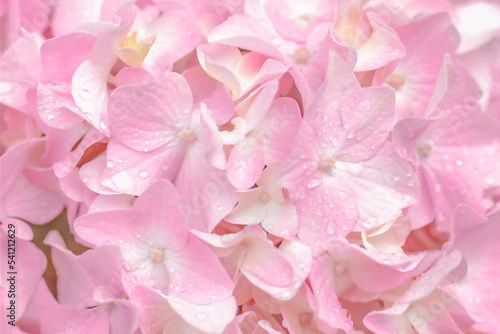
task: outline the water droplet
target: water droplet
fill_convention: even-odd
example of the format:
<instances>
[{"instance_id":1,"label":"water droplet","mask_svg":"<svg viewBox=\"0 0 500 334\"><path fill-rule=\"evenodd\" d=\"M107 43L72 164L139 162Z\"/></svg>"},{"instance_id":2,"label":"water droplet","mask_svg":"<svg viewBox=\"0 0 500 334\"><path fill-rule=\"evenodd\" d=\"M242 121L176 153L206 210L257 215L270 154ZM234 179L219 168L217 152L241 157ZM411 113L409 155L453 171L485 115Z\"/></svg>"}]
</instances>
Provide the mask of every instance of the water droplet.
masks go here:
<instances>
[{"instance_id":1,"label":"water droplet","mask_svg":"<svg viewBox=\"0 0 500 334\"><path fill-rule=\"evenodd\" d=\"M139 173L139 177L143 178L147 178L148 176L148 172L146 171L142 171Z\"/></svg>"},{"instance_id":2,"label":"water droplet","mask_svg":"<svg viewBox=\"0 0 500 334\"><path fill-rule=\"evenodd\" d=\"M111 168L114 167L114 162L111 160L110 159L107 163L107 167Z\"/></svg>"}]
</instances>

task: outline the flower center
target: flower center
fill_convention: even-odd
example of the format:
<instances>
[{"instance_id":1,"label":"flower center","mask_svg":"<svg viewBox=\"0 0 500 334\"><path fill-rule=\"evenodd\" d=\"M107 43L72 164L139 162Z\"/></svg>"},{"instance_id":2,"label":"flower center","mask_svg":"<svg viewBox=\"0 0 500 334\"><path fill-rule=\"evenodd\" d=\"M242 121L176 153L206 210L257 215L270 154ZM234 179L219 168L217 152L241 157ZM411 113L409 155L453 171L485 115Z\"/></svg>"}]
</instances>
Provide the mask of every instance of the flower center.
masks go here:
<instances>
[{"instance_id":1,"label":"flower center","mask_svg":"<svg viewBox=\"0 0 500 334\"><path fill-rule=\"evenodd\" d=\"M309 60L310 56L310 54L307 48L303 46L298 48L297 48L294 53L293 56L295 63L300 64L307 64Z\"/></svg>"},{"instance_id":2,"label":"flower center","mask_svg":"<svg viewBox=\"0 0 500 334\"><path fill-rule=\"evenodd\" d=\"M428 157L431 153L432 151L432 147L430 144L426 143L417 143L416 148L417 154L419 155L420 159L424 159Z\"/></svg>"},{"instance_id":3,"label":"flower center","mask_svg":"<svg viewBox=\"0 0 500 334\"><path fill-rule=\"evenodd\" d=\"M318 170L325 172L331 171L334 167L336 160L331 156L323 156L319 159L318 166Z\"/></svg>"},{"instance_id":4,"label":"flower center","mask_svg":"<svg viewBox=\"0 0 500 334\"><path fill-rule=\"evenodd\" d=\"M135 68L139 68L153 45L156 39L156 35L154 35L142 40L137 39L138 32L134 31L133 33L126 37L122 44L122 47L116 50L118 56L127 66Z\"/></svg>"},{"instance_id":5,"label":"flower center","mask_svg":"<svg viewBox=\"0 0 500 334\"><path fill-rule=\"evenodd\" d=\"M188 144L191 143L193 143L196 139L195 133L190 129L184 129L176 136L184 142Z\"/></svg>"},{"instance_id":6,"label":"flower center","mask_svg":"<svg viewBox=\"0 0 500 334\"><path fill-rule=\"evenodd\" d=\"M337 263L335 266L335 274L339 276L345 275L347 272L347 267L343 264L341 263Z\"/></svg>"},{"instance_id":7,"label":"flower center","mask_svg":"<svg viewBox=\"0 0 500 334\"><path fill-rule=\"evenodd\" d=\"M316 322L315 320L312 312L307 312L309 313L304 313L300 314L299 319L300 324L304 327L313 329L317 328Z\"/></svg>"},{"instance_id":8,"label":"flower center","mask_svg":"<svg viewBox=\"0 0 500 334\"><path fill-rule=\"evenodd\" d=\"M270 196L266 193L264 193L260 195L260 200L262 203L266 203L270 200Z\"/></svg>"},{"instance_id":9,"label":"flower center","mask_svg":"<svg viewBox=\"0 0 500 334\"><path fill-rule=\"evenodd\" d=\"M164 256L164 251L161 249L156 248L152 250L149 256L152 261L157 262L157 263L162 261Z\"/></svg>"},{"instance_id":10,"label":"flower center","mask_svg":"<svg viewBox=\"0 0 500 334\"><path fill-rule=\"evenodd\" d=\"M396 90L399 90L405 83L405 79L403 76L396 74L394 74L390 76L386 81L387 84L392 87Z\"/></svg>"}]
</instances>

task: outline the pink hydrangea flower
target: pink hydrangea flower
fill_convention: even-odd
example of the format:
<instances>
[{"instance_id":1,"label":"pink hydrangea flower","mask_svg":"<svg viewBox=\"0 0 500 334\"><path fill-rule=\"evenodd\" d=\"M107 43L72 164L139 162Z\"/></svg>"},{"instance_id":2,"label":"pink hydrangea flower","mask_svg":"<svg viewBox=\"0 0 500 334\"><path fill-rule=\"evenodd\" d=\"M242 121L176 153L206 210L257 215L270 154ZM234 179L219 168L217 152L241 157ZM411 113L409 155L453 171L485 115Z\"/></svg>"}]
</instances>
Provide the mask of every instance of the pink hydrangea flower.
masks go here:
<instances>
[{"instance_id":1,"label":"pink hydrangea flower","mask_svg":"<svg viewBox=\"0 0 500 334\"><path fill-rule=\"evenodd\" d=\"M345 236L349 231L374 228L381 225L398 216L402 209L415 202L419 195L418 180L407 162L399 158L391 143L386 141L390 131L394 112L394 101L392 91L380 88L361 88L345 62L337 56L332 56L329 75L326 81L316 94L314 103L305 111L304 119L291 153L283 164L281 184L289 191L291 198L295 203L299 217L298 236L312 247L322 246L333 235Z\"/></svg>"},{"instance_id":2,"label":"pink hydrangea flower","mask_svg":"<svg viewBox=\"0 0 500 334\"><path fill-rule=\"evenodd\" d=\"M172 184L166 181L158 181L150 186L135 202L132 208L127 210L98 212L79 217L75 223L75 231L83 239L96 246L110 244L119 246L124 260L125 287L128 292L138 284L152 287L163 293L192 303L201 305L228 298L231 294L233 285L229 277L217 258L204 243L186 229L182 214L179 196Z\"/></svg>"}]
</instances>

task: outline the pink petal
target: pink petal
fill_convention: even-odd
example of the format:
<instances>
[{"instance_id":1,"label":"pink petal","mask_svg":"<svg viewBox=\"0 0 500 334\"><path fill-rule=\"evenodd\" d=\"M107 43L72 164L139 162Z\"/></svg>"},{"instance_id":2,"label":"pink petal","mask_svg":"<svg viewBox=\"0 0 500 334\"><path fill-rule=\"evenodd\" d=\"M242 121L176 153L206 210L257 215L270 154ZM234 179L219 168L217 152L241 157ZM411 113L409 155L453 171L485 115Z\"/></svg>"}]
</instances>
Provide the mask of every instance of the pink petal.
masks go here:
<instances>
[{"instance_id":1,"label":"pink petal","mask_svg":"<svg viewBox=\"0 0 500 334\"><path fill-rule=\"evenodd\" d=\"M79 256L74 255L64 247L60 247L54 244L54 242L49 239L54 237L49 233L45 239L44 243L52 247L52 260L57 273L58 295L58 299L61 304L83 304L90 307L95 305L96 301L87 299L93 295L95 289L99 287L105 290L109 298L119 298L124 289L121 280L122 257L118 247L105 245L86 252Z\"/></svg>"},{"instance_id":2,"label":"pink petal","mask_svg":"<svg viewBox=\"0 0 500 334\"><path fill-rule=\"evenodd\" d=\"M209 76L200 66L190 68L183 72L183 76L187 81L192 90L195 103L204 103L211 112L211 116L218 126L227 123L231 118L234 113L235 105L230 95L225 87L219 82Z\"/></svg>"},{"instance_id":3,"label":"pink petal","mask_svg":"<svg viewBox=\"0 0 500 334\"><path fill-rule=\"evenodd\" d=\"M138 152L127 147L112 139L108 144L107 153L108 162L107 166L102 175L102 184L116 191L130 194L141 195L154 180L163 178L171 181L177 173L185 154L185 149L179 140L174 140L163 147L157 150L150 152Z\"/></svg>"},{"instance_id":4,"label":"pink petal","mask_svg":"<svg viewBox=\"0 0 500 334\"><path fill-rule=\"evenodd\" d=\"M187 83L180 74L172 73L165 76L161 81L149 83L139 86L123 86L116 89L110 96L108 107L110 129L114 137L123 144L132 149L142 152L152 151L166 144L174 139L181 130L188 127L193 102L193 98ZM140 140L134 138L141 135Z\"/></svg>"},{"instance_id":5,"label":"pink petal","mask_svg":"<svg viewBox=\"0 0 500 334\"><path fill-rule=\"evenodd\" d=\"M156 32L156 39L143 63L143 67L159 79L171 70L174 63L195 49L202 36L199 26L195 23L189 15L183 11L176 11L168 10L162 12L162 15L154 22L154 29L150 29ZM174 31L177 33L172 33Z\"/></svg>"},{"instance_id":6,"label":"pink petal","mask_svg":"<svg viewBox=\"0 0 500 334\"><path fill-rule=\"evenodd\" d=\"M366 14L373 31L367 42L357 49L358 59L354 71L366 71L376 69L382 67L390 62L401 58L405 55L406 51L397 34L394 30L376 15L370 12Z\"/></svg>"},{"instance_id":7,"label":"pink petal","mask_svg":"<svg viewBox=\"0 0 500 334\"><path fill-rule=\"evenodd\" d=\"M300 127L301 121L300 109L296 101L291 98L284 97L275 99L270 109L255 132L264 136L265 154L266 165L270 165L274 162L282 162L290 152L296 135Z\"/></svg>"},{"instance_id":8,"label":"pink petal","mask_svg":"<svg viewBox=\"0 0 500 334\"><path fill-rule=\"evenodd\" d=\"M21 318L22 314L29 306L29 301L32 295L34 294L39 282L43 280L42 275L47 267L47 260L43 253L31 242L18 238L10 238L10 235L17 232L17 223L13 220L6 220L4 223L12 224L14 226L7 226L9 231L0 230L0 240L5 250L1 252L1 260L4 264L4 272L2 275L2 280L6 280L1 285L7 289L7 291L14 290L15 299L10 298L6 299L7 295L1 297L8 303L7 300L15 300L15 304L17 319ZM14 262L11 262L13 257L11 252L15 247ZM10 288L14 281L15 289ZM8 281L13 276L15 276L13 281ZM13 246L11 240L16 241ZM8 313L3 311L4 317ZM14 271L17 274L9 274ZM2 300L3 307L5 302Z\"/></svg>"},{"instance_id":9,"label":"pink petal","mask_svg":"<svg viewBox=\"0 0 500 334\"><path fill-rule=\"evenodd\" d=\"M84 33L73 33L50 39L44 42L40 48L41 60L45 75L53 81L64 82L71 82L71 78L78 67L81 63L89 58L91 53L92 48L96 40L95 36Z\"/></svg>"},{"instance_id":10,"label":"pink petal","mask_svg":"<svg viewBox=\"0 0 500 334\"><path fill-rule=\"evenodd\" d=\"M152 234L157 237L162 234L161 231L153 231L146 226L151 222L144 220L144 214L137 210L122 210L114 211L100 212L81 216L77 218L74 224L75 233L84 240L94 245L99 246L110 244L119 246L122 251L123 257L127 265L125 267L129 269L134 270L142 264L145 260L149 259L149 254L151 247L146 241L136 236L145 233Z\"/></svg>"},{"instance_id":11,"label":"pink petal","mask_svg":"<svg viewBox=\"0 0 500 334\"><path fill-rule=\"evenodd\" d=\"M237 189L247 189L252 187L259 177L264 167L264 145L253 138L246 138L246 137L234 146L228 159L227 166L227 172L228 178Z\"/></svg>"},{"instance_id":12,"label":"pink petal","mask_svg":"<svg viewBox=\"0 0 500 334\"><path fill-rule=\"evenodd\" d=\"M45 140L31 140L15 146L3 155L0 160L2 167L1 179L2 189L0 201L2 205L1 217L7 217L20 218L35 224L43 224L52 220L61 212L64 206L60 198L55 192L37 187L30 182L23 173L23 169L32 165L34 162L39 161L44 151L45 144Z\"/></svg>"},{"instance_id":13,"label":"pink petal","mask_svg":"<svg viewBox=\"0 0 500 334\"><path fill-rule=\"evenodd\" d=\"M133 68L125 67L119 71L115 77L115 82L117 87L128 85L142 85L154 81L153 77L148 71L141 68Z\"/></svg>"},{"instance_id":14,"label":"pink petal","mask_svg":"<svg viewBox=\"0 0 500 334\"><path fill-rule=\"evenodd\" d=\"M259 224L264 218L266 214L266 205L260 201L260 197L263 193L262 189L256 188L258 189L252 189L241 191L237 193L238 199L238 203L234 209L223 219L233 224L241 224L246 225Z\"/></svg>"},{"instance_id":15,"label":"pink petal","mask_svg":"<svg viewBox=\"0 0 500 334\"><path fill-rule=\"evenodd\" d=\"M220 221L225 216L233 209L236 203L235 189L228 179L225 171L213 166L205 156L210 152L215 152L211 155L216 155L222 144L214 131L216 131L203 116L200 128L197 132L197 140L189 146L185 157L181 167L174 181L175 186L183 200L183 212L188 229L195 229L208 232L212 230ZM203 170L203 173L198 173L199 170Z\"/></svg>"},{"instance_id":16,"label":"pink petal","mask_svg":"<svg viewBox=\"0 0 500 334\"><path fill-rule=\"evenodd\" d=\"M280 57L281 54L277 47L270 42L279 40L260 23L257 18L250 15L233 15L226 21L212 30L208 37L208 41L211 43L220 43L235 46L242 49L251 50L267 56L276 57Z\"/></svg>"},{"instance_id":17,"label":"pink petal","mask_svg":"<svg viewBox=\"0 0 500 334\"><path fill-rule=\"evenodd\" d=\"M282 203L277 203L274 201L267 202L265 215L261 222L263 228L268 232L272 234L283 238L290 239L294 237L297 232L298 220L296 209L294 204L290 200L286 200Z\"/></svg>"},{"instance_id":18,"label":"pink petal","mask_svg":"<svg viewBox=\"0 0 500 334\"><path fill-rule=\"evenodd\" d=\"M283 287L292 283L294 274L292 266L288 262L274 247L269 241L261 238L253 238L247 253L241 265L240 270L249 280L253 284L267 291L266 286Z\"/></svg>"},{"instance_id":19,"label":"pink petal","mask_svg":"<svg viewBox=\"0 0 500 334\"><path fill-rule=\"evenodd\" d=\"M233 284L217 257L204 242L191 234L185 247L179 250L173 251L167 250L165 264L168 269L169 273L170 288L168 292L169 296L174 296L190 303L200 305L204 305L227 299L232 294Z\"/></svg>"},{"instance_id":20,"label":"pink petal","mask_svg":"<svg viewBox=\"0 0 500 334\"><path fill-rule=\"evenodd\" d=\"M134 203L133 209L139 210L143 212L145 217L150 221L150 230L143 234L148 240L154 240L158 238L154 234L161 234L161 238L156 241L168 244L169 249L176 250L182 248L187 241L188 236L185 228L181 211L181 202L178 194L172 183L164 180L159 180L152 184Z\"/></svg>"},{"instance_id":21,"label":"pink petal","mask_svg":"<svg viewBox=\"0 0 500 334\"><path fill-rule=\"evenodd\" d=\"M82 122L82 118L80 117L81 111L76 105L71 94L63 91L58 91L57 87L51 87L47 85L39 84L37 88L37 101L38 113L41 119L48 125L54 128L61 129L67 129L75 126Z\"/></svg>"},{"instance_id":22,"label":"pink petal","mask_svg":"<svg viewBox=\"0 0 500 334\"><path fill-rule=\"evenodd\" d=\"M72 78L71 84L72 88L72 93L75 103L81 110L80 116L93 125L97 130L106 131L108 126L106 115L106 106L108 98L107 87L107 78L109 74L108 69L90 60L86 60L77 68Z\"/></svg>"},{"instance_id":23,"label":"pink petal","mask_svg":"<svg viewBox=\"0 0 500 334\"><path fill-rule=\"evenodd\" d=\"M342 308L339 302L335 291L332 272L333 271L332 264L328 256L323 255L314 260L309 278L316 303L316 309L315 313L317 318L319 328L323 331L331 331L334 329L342 329L349 333L353 326L351 321L346 317L345 312Z\"/></svg>"},{"instance_id":24,"label":"pink petal","mask_svg":"<svg viewBox=\"0 0 500 334\"><path fill-rule=\"evenodd\" d=\"M338 149L341 152L335 156L338 160L356 162L367 159L373 155L381 146L385 141L392 127L394 112L394 94L390 89L380 88L367 88L345 97L346 103L341 107L342 113L341 113L344 129L343 134Z\"/></svg>"},{"instance_id":25,"label":"pink petal","mask_svg":"<svg viewBox=\"0 0 500 334\"><path fill-rule=\"evenodd\" d=\"M358 220L355 229L369 229L383 224L395 218L400 215L402 209L416 202L420 195L420 190L418 186L418 180L410 164L397 155L391 143L386 142L380 149L376 155L369 160L361 162L355 165L348 163L342 164L339 162L336 171L336 177L342 180L354 192L358 208Z\"/></svg>"}]
</instances>

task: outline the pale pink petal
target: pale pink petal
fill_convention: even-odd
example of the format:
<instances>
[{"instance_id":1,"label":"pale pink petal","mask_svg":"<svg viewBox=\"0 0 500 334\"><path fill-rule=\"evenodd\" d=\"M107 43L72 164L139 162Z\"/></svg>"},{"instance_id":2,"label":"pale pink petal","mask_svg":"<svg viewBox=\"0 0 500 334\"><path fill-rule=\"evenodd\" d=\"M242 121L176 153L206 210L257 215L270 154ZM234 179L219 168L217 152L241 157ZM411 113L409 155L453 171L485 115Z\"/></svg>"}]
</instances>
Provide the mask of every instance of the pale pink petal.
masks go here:
<instances>
[{"instance_id":1,"label":"pale pink petal","mask_svg":"<svg viewBox=\"0 0 500 334\"><path fill-rule=\"evenodd\" d=\"M51 28L55 36L65 35L74 31L77 26L90 21L99 21L100 15L100 8L103 0L95 0L83 3L73 0L69 1L66 1L58 6L56 8L52 22Z\"/></svg>"},{"instance_id":2,"label":"pale pink petal","mask_svg":"<svg viewBox=\"0 0 500 334\"><path fill-rule=\"evenodd\" d=\"M284 287L292 283L294 275L292 266L289 263L274 247L269 241L259 238L254 238L250 244L248 251L241 265L240 270L252 283L262 289L266 290L266 286Z\"/></svg>"},{"instance_id":3,"label":"pale pink petal","mask_svg":"<svg viewBox=\"0 0 500 334\"><path fill-rule=\"evenodd\" d=\"M202 115L201 125L197 131L197 140L189 146L179 171L173 182L183 201L183 213L186 220L186 225L188 229L195 229L207 232L212 230L234 207L236 203L235 189L228 179L225 171L213 166L208 160L211 151L213 156L217 154L222 145L220 138L214 128L214 124L208 124L208 120ZM203 173L198 172L203 169Z\"/></svg>"},{"instance_id":4,"label":"pale pink petal","mask_svg":"<svg viewBox=\"0 0 500 334\"><path fill-rule=\"evenodd\" d=\"M181 202L175 188L170 182L163 180L159 180L152 184L135 202L133 206L134 210L142 211L149 222L149 231L145 231L142 235L149 240L158 243L162 242L168 244L169 249L173 250L177 250L183 247L187 241L188 236L183 221L181 210Z\"/></svg>"},{"instance_id":5,"label":"pale pink petal","mask_svg":"<svg viewBox=\"0 0 500 334\"><path fill-rule=\"evenodd\" d=\"M290 239L294 237L297 232L298 220L296 209L294 203L286 199L283 203L278 203L274 201L269 201L266 205L265 210L265 215L261 221L262 227L268 232L272 234L283 238Z\"/></svg>"},{"instance_id":6,"label":"pale pink petal","mask_svg":"<svg viewBox=\"0 0 500 334\"><path fill-rule=\"evenodd\" d=\"M85 60L76 70L71 80L72 90L71 90L75 103L81 110L80 116L82 117L96 128L102 131L106 131L108 126L107 117L106 106L108 98L107 85L107 78L110 70L90 60Z\"/></svg>"},{"instance_id":7,"label":"pale pink petal","mask_svg":"<svg viewBox=\"0 0 500 334\"><path fill-rule=\"evenodd\" d=\"M125 268L128 270L135 270L147 260L152 247L145 241L136 236L148 232L156 236L161 235L161 231L153 231L145 226L149 222L145 220L143 213L137 210L121 210L115 211L100 212L81 216L77 218L74 224L74 228L77 235L84 240L97 246L111 244L119 246L122 251L123 258L126 263Z\"/></svg>"},{"instance_id":8,"label":"pale pink petal","mask_svg":"<svg viewBox=\"0 0 500 334\"><path fill-rule=\"evenodd\" d=\"M116 139L128 147L141 152L146 152L154 150L166 144L174 139L180 131L188 126L193 102L193 98L187 83L181 75L174 73L169 73L161 81L149 83L139 86L123 86L116 89L109 98L108 111L111 132Z\"/></svg>"},{"instance_id":9,"label":"pale pink petal","mask_svg":"<svg viewBox=\"0 0 500 334\"><path fill-rule=\"evenodd\" d=\"M282 242L279 248L280 253L292 266L294 274L292 282L288 286L282 287L270 286L266 286L263 290L270 294L273 297L280 300L289 300L295 296L310 273L313 260L311 251L308 246L307 246L296 239L288 240Z\"/></svg>"},{"instance_id":10,"label":"pale pink petal","mask_svg":"<svg viewBox=\"0 0 500 334\"><path fill-rule=\"evenodd\" d=\"M270 109L258 127L254 132L255 133L264 137L264 146L266 166L276 162L282 162L290 152L296 135L300 127L301 121L300 109L296 101L291 98L282 97L275 100Z\"/></svg>"},{"instance_id":11,"label":"pale pink petal","mask_svg":"<svg viewBox=\"0 0 500 334\"><path fill-rule=\"evenodd\" d=\"M316 144L316 136L313 128L307 122L303 122L296 136L294 144L290 153L281 167L280 174L280 185L292 192L292 199L295 193L299 193L298 197L305 191L304 186L308 183L310 179L316 172L315 164L316 156L314 148Z\"/></svg>"},{"instance_id":12,"label":"pale pink petal","mask_svg":"<svg viewBox=\"0 0 500 334\"><path fill-rule=\"evenodd\" d=\"M175 140L156 150L149 152L139 152L131 149L123 145L118 141L111 139L108 145L107 152L107 166L102 175L102 184L116 191L136 195L140 195L154 180L163 178L168 180L172 180L178 171L185 154L185 148L180 140Z\"/></svg>"},{"instance_id":13,"label":"pale pink petal","mask_svg":"<svg viewBox=\"0 0 500 334\"><path fill-rule=\"evenodd\" d=\"M145 84L154 80L153 76L146 70L139 68L133 68L125 67L116 74L115 79L115 83L117 87L128 85L141 85Z\"/></svg>"},{"instance_id":14,"label":"pale pink petal","mask_svg":"<svg viewBox=\"0 0 500 334\"><path fill-rule=\"evenodd\" d=\"M52 81L63 82L71 82L71 78L78 67L81 63L89 58L91 53L92 48L96 40L95 36L84 33L74 33L50 39L44 42L40 47L41 61L43 67L44 75Z\"/></svg>"},{"instance_id":15,"label":"pale pink petal","mask_svg":"<svg viewBox=\"0 0 500 334\"><path fill-rule=\"evenodd\" d=\"M191 304L187 302L171 296L167 296L171 306L178 314L182 315L183 319L190 325L202 331L210 333L222 333L224 329L234 318L237 310L237 306L234 297L230 297L224 300L218 302L214 302L208 305L203 305Z\"/></svg>"},{"instance_id":16,"label":"pale pink petal","mask_svg":"<svg viewBox=\"0 0 500 334\"><path fill-rule=\"evenodd\" d=\"M366 43L362 47L358 47L358 59L354 71L365 71L379 68L390 62L401 58L405 55L406 51L396 32L375 14L368 12L367 17L373 30L372 34Z\"/></svg>"},{"instance_id":17,"label":"pale pink petal","mask_svg":"<svg viewBox=\"0 0 500 334\"><path fill-rule=\"evenodd\" d=\"M346 161L356 162L370 158L374 153L378 151L387 138L392 127L394 112L394 94L390 89L376 88L367 88L347 96L346 101L341 108L342 112L341 114L344 130L337 149L341 152L336 155L339 160Z\"/></svg>"},{"instance_id":18,"label":"pale pink petal","mask_svg":"<svg viewBox=\"0 0 500 334\"><path fill-rule=\"evenodd\" d=\"M119 298L121 293L124 291L121 279L122 258L119 248L115 246L105 245L86 252L79 256L75 256L65 248L64 243L60 235L52 235L57 232L51 231L43 242L52 247L51 256L57 274L58 294L58 301L62 304L83 304L89 307L94 306L97 302L91 299L95 289L98 288L105 290L106 294L109 298ZM50 240L55 238L60 238L60 241ZM56 245L57 242L62 243L62 245Z\"/></svg>"},{"instance_id":19,"label":"pale pink petal","mask_svg":"<svg viewBox=\"0 0 500 334\"><path fill-rule=\"evenodd\" d=\"M182 318L173 310L166 298L153 290L149 288L139 285L134 288L131 295L133 301L137 303L140 307L146 311L141 312L141 327L144 332L150 334L163 333L166 326L173 323L182 322Z\"/></svg>"},{"instance_id":20,"label":"pale pink petal","mask_svg":"<svg viewBox=\"0 0 500 334\"><path fill-rule=\"evenodd\" d=\"M183 72L183 76L187 81L193 93L194 103L204 103L210 112L212 117L218 126L226 123L230 120L234 113L235 105L225 86L211 77L199 66L190 68Z\"/></svg>"},{"instance_id":21,"label":"pale pink petal","mask_svg":"<svg viewBox=\"0 0 500 334\"><path fill-rule=\"evenodd\" d=\"M452 289L458 299L470 313L486 321L473 326L477 330L487 332L494 332L499 323L496 315L500 309L498 290L494 278L498 276L497 266L493 265L499 255L498 239L499 241L498 214L490 216L487 222L469 207L462 205L455 211L453 226L453 235L450 248L460 250L467 263L467 272L463 280L453 284Z\"/></svg>"},{"instance_id":22,"label":"pale pink petal","mask_svg":"<svg viewBox=\"0 0 500 334\"><path fill-rule=\"evenodd\" d=\"M329 332L335 329L342 329L349 333L352 328L352 322L347 317L339 302L335 291L334 280L332 263L330 258L326 255L322 255L314 260L309 278L316 303L316 308L315 313L317 320L318 329Z\"/></svg>"},{"instance_id":23,"label":"pale pink petal","mask_svg":"<svg viewBox=\"0 0 500 334\"><path fill-rule=\"evenodd\" d=\"M62 210L64 206L62 200L55 192L38 187L32 184L23 173L23 169L34 165L42 157L45 147L45 140L31 140L17 145L7 152L0 158L2 170L1 177L2 190L0 199L1 205L1 216L5 217L20 218L35 224L44 224L55 218Z\"/></svg>"},{"instance_id":24,"label":"pale pink petal","mask_svg":"<svg viewBox=\"0 0 500 334\"><path fill-rule=\"evenodd\" d=\"M397 155L391 143L386 142L380 149L376 155L370 159L356 164L338 162L335 176L345 182L355 195L358 209L358 219L355 230L375 228L399 216L402 209L416 202L420 195L417 177L410 164Z\"/></svg>"},{"instance_id":25,"label":"pale pink petal","mask_svg":"<svg viewBox=\"0 0 500 334\"><path fill-rule=\"evenodd\" d=\"M235 224L242 224L246 225L257 224L264 220L267 210L266 205L260 201L260 197L263 193L263 190L259 188L255 189L251 189L243 191L239 191L237 194L238 199L238 203L236 206L224 219L228 222Z\"/></svg>"},{"instance_id":26,"label":"pale pink petal","mask_svg":"<svg viewBox=\"0 0 500 334\"><path fill-rule=\"evenodd\" d=\"M139 329L140 319L140 311L137 305L129 300L116 299L110 304L105 305L112 308L109 313L110 321L110 334L133 334L137 333Z\"/></svg>"},{"instance_id":27,"label":"pale pink petal","mask_svg":"<svg viewBox=\"0 0 500 334\"><path fill-rule=\"evenodd\" d=\"M328 178L319 185L315 187L303 189L299 194L292 197L292 201L298 200L295 204L298 216L299 225L297 234L302 241L313 248L313 252L316 254L325 246L328 240L335 236L345 236L352 229L356 222L358 209L355 196L352 190L339 178Z\"/></svg>"},{"instance_id":28,"label":"pale pink petal","mask_svg":"<svg viewBox=\"0 0 500 334\"><path fill-rule=\"evenodd\" d=\"M221 333L230 321L232 321L236 312L236 306L234 298L229 298L220 302L209 305L197 305L189 303L174 297L165 296L143 286L137 286L133 291L132 298L144 309L148 311L142 313L141 324L144 331L149 334L164 333L178 333L195 334L200 332Z\"/></svg>"},{"instance_id":29,"label":"pale pink petal","mask_svg":"<svg viewBox=\"0 0 500 334\"><path fill-rule=\"evenodd\" d=\"M48 125L54 128L61 129L67 129L75 126L82 122L81 113L80 109L76 105L71 94L64 91L58 91L57 87L52 87L47 85L39 84L37 88L37 103L38 113L41 119Z\"/></svg>"},{"instance_id":30,"label":"pale pink petal","mask_svg":"<svg viewBox=\"0 0 500 334\"><path fill-rule=\"evenodd\" d=\"M219 260L206 244L196 237L190 234L186 246L182 249L175 251L167 250L165 254L165 264L168 269L168 274L170 283L168 292L169 296L174 296L190 303L201 305L209 304L227 299L232 294L233 284Z\"/></svg>"},{"instance_id":31,"label":"pale pink petal","mask_svg":"<svg viewBox=\"0 0 500 334\"><path fill-rule=\"evenodd\" d=\"M250 15L233 15L226 21L212 30L208 37L208 41L211 43L220 43L235 46L242 49L251 50L267 56L276 57L280 57L281 53L272 42L274 41L279 42L280 38L274 35L264 27L258 19Z\"/></svg>"},{"instance_id":32,"label":"pale pink petal","mask_svg":"<svg viewBox=\"0 0 500 334\"><path fill-rule=\"evenodd\" d=\"M378 70L374 80L382 79L396 90L396 114L398 119L403 116L423 116L425 110L433 93L436 81L445 53L454 54L458 41L458 35L447 13L443 12L417 19L396 28L398 35L406 49L406 55L395 64L390 64L385 68ZM394 72L390 73L389 69L391 65L395 66Z\"/></svg>"},{"instance_id":33,"label":"pale pink petal","mask_svg":"<svg viewBox=\"0 0 500 334\"><path fill-rule=\"evenodd\" d=\"M233 148L227 162L227 172L228 178L237 189L247 189L252 187L259 177L264 167L264 160L265 160L263 143L253 138L246 137L236 144Z\"/></svg>"},{"instance_id":34,"label":"pale pink petal","mask_svg":"<svg viewBox=\"0 0 500 334\"><path fill-rule=\"evenodd\" d=\"M150 30L156 34L156 39L148 54L143 62L143 67L156 77L161 78L167 72L171 70L174 63L196 48L202 36L199 26L192 19L189 15L183 11L168 10L162 12L161 16L156 20Z\"/></svg>"},{"instance_id":35,"label":"pale pink petal","mask_svg":"<svg viewBox=\"0 0 500 334\"><path fill-rule=\"evenodd\" d=\"M130 195L122 194L117 194L115 195L98 195L92 202L89 208L88 213L93 213L101 211L106 211L127 209L131 209L135 197Z\"/></svg>"},{"instance_id":36,"label":"pale pink petal","mask_svg":"<svg viewBox=\"0 0 500 334\"><path fill-rule=\"evenodd\" d=\"M2 274L3 286L8 288L9 294L15 293L15 299L11 298L5 300L8 304L8 300L14 300L16 304L15 307L16 314L18 320L29 305L29 300L34 293L40 281L44 279L42 277L47 265L47 260L43 253L31 242L18 238L12 238L9 236L16 233L17 222L13 220L4 221L14 226L8 226L7 232L3 228L0 232L0 239L5 251L1 251L1 259L4 264L4 273ZM14 248L16 254L11 254ZM4 318L7 312L3 311ZM11 244L13 239L16 244ZM1 303L5 306L4 301L3 299ZM10 285L14 285L15 289ZM14 262L11 261L14 257Z\"/></svg>"},{"instance_id":37,"label":"pale pink petal","mask_svg":"<svg viewBox=\"0 0 500 334\"><path fill-rule=\"evenodd\" d=\"M207 74L224 84L232 96L241 96L241 85L238 77L235 72L242 57L241 53L237 47L214 43L198 45L197 52L200 64Z\"/></svg>"}]
</instances>

